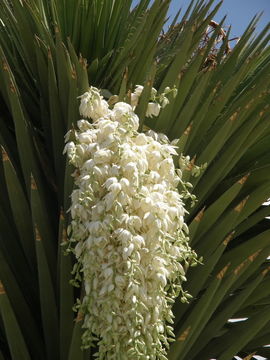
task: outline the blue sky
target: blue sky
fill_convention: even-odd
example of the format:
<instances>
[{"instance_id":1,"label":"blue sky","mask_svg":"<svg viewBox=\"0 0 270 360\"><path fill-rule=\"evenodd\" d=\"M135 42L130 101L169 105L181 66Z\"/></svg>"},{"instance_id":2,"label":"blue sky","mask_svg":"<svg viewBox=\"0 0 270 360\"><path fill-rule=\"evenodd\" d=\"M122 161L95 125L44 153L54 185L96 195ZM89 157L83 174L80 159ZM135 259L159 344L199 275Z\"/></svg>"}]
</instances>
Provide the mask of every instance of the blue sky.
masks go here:
<instances>
[{"instance_id":1,"label":"blue sky","mask_svg":"<svg viewBox=\"0 0 270 360\"><path fill-rule=\"evenodd\" d=\"M257 28L257 32L261 30L270 20L270 0L224 0L224 1L218 13L218 16L214 20L219 21L223 16L227 14L226 24L227 26L232 25L232 29L231 33L232 37L239 36L243 33L248 24L254 15L263 11L265 11L259 23ZM173 16L181 6L184 10L191 0L172 0L171 9L170 7L169 15Z\"/></svg>"}]
</instances>

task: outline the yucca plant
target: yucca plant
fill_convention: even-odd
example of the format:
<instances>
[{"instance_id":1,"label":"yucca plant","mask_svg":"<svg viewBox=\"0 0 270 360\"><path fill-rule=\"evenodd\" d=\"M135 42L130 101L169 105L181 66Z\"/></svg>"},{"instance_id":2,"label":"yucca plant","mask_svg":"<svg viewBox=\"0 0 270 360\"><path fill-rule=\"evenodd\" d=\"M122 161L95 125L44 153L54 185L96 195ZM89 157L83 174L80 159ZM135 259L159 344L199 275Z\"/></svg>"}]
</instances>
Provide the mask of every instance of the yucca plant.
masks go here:
<instances>
[{"instance_id":1,"label":"yucca plant","mask_svg":"<svg viewBox=\"0 0 270 360\"><path fill-rule=\"evenodd\" d=\"M188 270L185 288L194 296L188 304L177 301L174 306L176 340L170 347L168 354L170 360L232 359L236 354L250 360L256 353L270 359L270 324L269 255L270 251L269 206L262 205L270 196L270 157L269 94L270 76L269 25L257 36L253 34L258 17L254 17L236 45L230 47L230 30L225 33L222 29L225 19L218 25L212 21L222 3L213 7L214 1L194 0L179 20L177 15L167 30L163 31L170 0L142 0L132 7L132 0L70 0L27 0L2 0L0 4L0 132L1 154L0 179L1 185L0 226L0 311L0 359L25 360L59 359L66 360L94 359L94 350L81 350L82 318L72 311L75 300L81 296L81 289L73 288L70 283L74 257L65 255L61 244L68 242L66 231L69 221L70 196L73 186L71 174L72 170L63 154L64 136L80 119L78 97L91 86L99 87L106 99L117 93L121 98L138 84L146 85L137 110L141 123L141 129L149 128L167 134L171 140L179 137L179 151L191 157L191 164L183 174L184 179L192 184L198 202L190 210L186 220L189 226L191 246L203 260L203 264ZM155 120L145 116L151 86L161 92L168 86L178 88L178 94ZM196 167L204 164L208 166L200 177L191 176ZM245 322L227 322L233 318L246 318Z\"/></svg>"}]
</instances>

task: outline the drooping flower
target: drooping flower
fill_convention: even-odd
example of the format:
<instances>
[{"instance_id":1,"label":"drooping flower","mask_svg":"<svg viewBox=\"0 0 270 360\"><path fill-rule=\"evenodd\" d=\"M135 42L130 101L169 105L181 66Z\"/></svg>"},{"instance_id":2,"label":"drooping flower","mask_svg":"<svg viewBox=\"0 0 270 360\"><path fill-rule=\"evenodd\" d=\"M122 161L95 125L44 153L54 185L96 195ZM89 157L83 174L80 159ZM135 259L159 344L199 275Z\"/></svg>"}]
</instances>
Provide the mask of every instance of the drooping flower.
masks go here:
<instances>
[{"instance_id":1,"label":"drooping flower","mask_svg":"<svg viewBox=\"0 0 270 360\"><path fill-rule=\"evenodd\" d=\"M158 116L160 111L161 107L158 103L150 102L148 105L146 115L147 117Z\"/></svg>"},{"instance_id":2,"label":"drooping flower","mask_svg":"<svg viewBox=\"0 0 270 360\"><path fill-rule=\"evenodd\" d=\"M81 97L80 95L81 101L79 111L82 116L96 120L101 117L107 116L109 112L108 108L108 104L99 93L98 89L91 87L89 91L84 93Z\"/></svg>"},{"instance_id":3,"label":"drooping flower","mask_svg":"<svg viewBox=\"0 0 270 360\"><path fill-rule=\"evenodd\" d=\"M165 135L152 132L138 133L139 120L131 105L121 102L116 103L112 109L105 104L97 89L91 87L89 91L82 96L80 110L83 115L92 119L93 123L83 120L78 121L78 130L74 132L73 141L68 142L65 148L71 163L78 170L74 173L75 187L72 193L70 210L72 219L69 229L70 242L74 244L74 253L82 273L85 295L78 309L84 314L84 327L83 343L84 347L91 346L97 338L99 349L97 355L98 359L119 359L120 354L124 359L141 360L166 360L166 348L172 339L172 327L167 323L173 323L172 303L180 293L183 301L189 296L182 288L182 281L185 281L185 271L180 262L187 264L196 257L188 244L188 229L184 221L185 209L183 199L177 188L181 178L176 173L172 157L178 153ZM140 96L142 90L138 85L135 91Z\"/></svg>"}]
</instances>

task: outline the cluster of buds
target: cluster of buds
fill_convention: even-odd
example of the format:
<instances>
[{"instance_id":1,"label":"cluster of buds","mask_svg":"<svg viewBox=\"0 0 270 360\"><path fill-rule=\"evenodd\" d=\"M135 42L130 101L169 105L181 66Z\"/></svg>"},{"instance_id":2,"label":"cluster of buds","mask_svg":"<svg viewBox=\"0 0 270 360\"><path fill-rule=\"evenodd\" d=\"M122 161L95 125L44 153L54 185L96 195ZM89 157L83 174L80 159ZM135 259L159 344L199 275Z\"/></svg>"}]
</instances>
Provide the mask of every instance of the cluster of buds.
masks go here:
<instances>
[{"instance_id":1,"label":"cluster of buds","mask_svg":"<svg viewBox=\"0 0 270 360\"><path fill-rule=\"evenodd\" d=\"M68 231L72 248L77 260L76 269L83 280L84 288L84 296L78 307L80 312L84 314L83 327L83 346L88 347L97 344L99 349L96 355L98 359L166 360L166 350L173 339L173 314L171 309L176 297L180 295L182 301L187 301L190 295L182 289L182 282L186 280L185 274L188 264L196 262L196 255L191 249L188 243L188 228L184 221L185 209L182 196L176 188L181 180L181 169L175 169L173 157L177 155L176 147L170 143L166 136L151 131L147 133L138 133L139 119L134 112L135 96L131 105L124 102L117 102L111 110L96 88L91 87L88 92L81 96L80 112L83 117L90 118L92 122L85 120L78 121L78 130L70 130L66 136L67 143L65 148L70 162L76 169L74 176L75 188L72 193L70 210L72 219ZM136 86L137 96L142 89Z\"/></svg>"}]
</instances>

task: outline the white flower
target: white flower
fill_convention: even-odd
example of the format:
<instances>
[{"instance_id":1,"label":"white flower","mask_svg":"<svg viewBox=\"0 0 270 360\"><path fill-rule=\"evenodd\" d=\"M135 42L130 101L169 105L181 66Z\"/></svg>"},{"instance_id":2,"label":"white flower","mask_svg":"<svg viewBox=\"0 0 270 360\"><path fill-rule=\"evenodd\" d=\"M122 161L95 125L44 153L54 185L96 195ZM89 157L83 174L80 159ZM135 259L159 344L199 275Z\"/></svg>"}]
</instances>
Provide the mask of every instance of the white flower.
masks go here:
<instances>
[{"instance_id":1,"label":"white flower","mask_svg":"<svg viewBox=\"0 0 270 360\"><path fill-rule=\"evenodd\" d=\"M125 229L119 228L116 232L117 236L118 234L117 238L120 242L124 244L128 244L131 241L132 237L132 233L129 231Z\"/></svg>"},{"instance_id":2,"label":"white flower","mask_svg":"<svg viewBox=\"0 0 270 360\"><path fill-rule=\"evenodd\" d=\"M132 242L128 247L124 247L123 252L123 258L126 259L131 256L132 253L134 249L134 245Z\"/></svg>"},{"instance_id":3,"label":"white flower","mask_svg":"<svg viewBox=\"0 0 270 360\"><path fill-rule=\"evenodd\" d=\"M69 158L73 158L76 152L76 147L74 143L75 142L70 141L72 142L68 142L65 146L63 152L64 155L66 152Z\"/></svg>"},{"instance_id":4,"label":"white flower","mask_svg":"<svg viewBox=\"0 0 270 360\"><path fill-rule=\"evenodd\" d=\"M105 120L101 119L96 125L101 131L102 138L104 138L111 134L115 132L118 126L118 124L117 122L113 122L109 120Z\"/></svg>"},{"instance_id":5,"label":"white flower","mask_svg":"<svg viewBox=\"0 0 270 360\"><path fill-rule=\"evenodd\" d=\"M101 222L99 221L93 221L89 223L88 222L87 228L90 234L95 235L99 234L102 229L102 225L103 226Z\"/></svg>"},{"instance_id":6,"label":"white flower","mask_svg":"<svg viewBox=\"0 0 270 360\"><path fill-rule=\"evenodd\" d=\"M161 176L162 176L170 181L171 181L174 179L175 175L175 173L173 161L171 158L167 158L163 160L162 160L160 164L159 171Z\"/></svg>"},{"instance_id":7,"label":"white flower","mask_svg":"<svg viewBox=\"0 0 270 360\"><path fill-rule=\"evenodd\" d=\"M164 287L167 285L167 280L166 276L160 273L157 273L156 278L157 276L158 282L159 280L163 288Z\"/></svg>"},{"instance_id":8,"label":"white flower","mask_svg":"<svg viewBox=\"0 0 270 360\"><path fill-rule=\"evenodd\" d=\"M127 179L123 177L123 178L120 179L120 184L123 189L128 189L130 185L129 181L127 180L129 179Z\"/></svg>"},{"instance_id":9,"label":"white flower","mask_svg":"<svg viewBox=\"0 0 270 360\"><path fill-rule=\"evenodd\" d=\"M138 96L140 96L142 92L144 87L141 85L136 85L135 90L135 94Z\"/></svg>"},{"instance_id":10,"label":"white flower","mask_svg":"<svg viewBox=\"0 0 270 360\"><path fill-rule=\"evenodd\" d=\"M96 139L94 138L92 133L85 132L78 135L78 140L82 143L84 143L89 144L93 142L93 138Z\"/></svg>"},{"instance_id":11,"label":"white flower","mask_svg":"<svg viewBox=\"0 0 270 360\"><path fill-rule=\"evenodd\" d=\"M134 139L135 144L140 146L142 145L146 145L148 142L147 136L143 133L139 133Z\"/></svg>"},{"instance_id":12,"label":"white flower","mask_svg":"<svg viewBox=\"0 0 270 360\"><path fill-rule=\"evenodd\" d=\"M109 188L112 184L116 184L118 181L119 180L115 177L111 177L109 178L105 181L104 185L108 190Z\"/></svg>"},{"instance_id":13,"label":"white flower","mask_svg":"<svg viewBox=\"0 0 270 360\"><path fill-rule=\"evenodd\" d=\"M76 257L79 258L81 256L83 249L84 245L83 242L78 242L74 249Z\"/></svg>"},{"instance_id":14,"label":"white flower","mask_svg":"<svg viewBox=\"0 0 270 360\"><path fill-rule=\"evenodd\" d=\"M126 122L128 117L133 114L132 106L124 102L119 102L114 105L114 107L111 116L113 120L121 122Z\"/></svg>"},{"instance_id":15,"label":"white flower","mask_svg":"<svg viewBox=\"0 0 270 360\"><path fill-rule=\"evenodd\" d=\"M126 284L126 278L123 276L117 275L115 278L115 282L118 287L124 287Z\"/></svg>"},{"instance_id":16,"label":"white flower","mask_svg":"<svg viewBox=\"0 0 270 360\"><path fill-rule=\"evenodd\" d=\"M121 190L122 188L120 183L115 183L111 185L110 185L108 189L109 191L115 194L118 194Z\"/></svg>"},{"instance_id":17,"label":"white flower","mask_svg":"<svg viewBox=\"0 0 270 360\"><path fill-rule=\"evenodd\" d=\"M133 130L137 130L139 126L139 120L137 116L133 111L133 110L132 106L124 102L119 102L115 104L110 116L113 121L117 121L123 125L128 126Z\"/></svg>"},{"instance_id":18,"label":"white flower","mask_svg":"<svg viewBox=\"0 0 270 360\"><path fill-rule=\"evenodd\" d=\"M83 120L79 120L77 123L77 127L78 125L79 130L84 131L86 131L92 128L90 123L87 121L82 119Z\"/></svg>"},{"instance_id":19,"label":"white flower","mask_svg":"<svg viewBox=\"0 0 270 360\"><path fill-rule=\"evenodd\" d=\"M156 118L159 114L161 107L158 103L149 102L148 105L147 109L146 114L147 117L151 117L151 119L154 115Z\"/></svg>"},{"instance_id":20,"label":"white flower","mask_svg":"<svg viewBox=\"0 0 270 360\"><path fill-rule=\"evenodd\" d=\"M94 160L96 164L101 164L110 162L112 156L112 152L110 150L106 150L103 149L99 150L94 153L93 160Z\"/></svg>"},{"instance_id":21,"label":"white flower","mask_svg":"<svg viewBox=\"0 0 270 360\"><path fill-rule=\"evenodd\" d=\"M161 104L162 108L165 108L169 103L169 102L168 98L164 97Z\"/></svg>"},{"instance_id":22,"label":"white flower","mask_svg":"<svg viewBox=\"0 0 270 360\"><path fill-rule=\"evenodd\" d=\"M148 227L152 225L155 220L155 216L151 213L150 212L146 212L146 213L143 217L143 223L145 227Z\"/></svg>"},{"instance_id":23,"label":"white flower","mask_svg":"<svg viewBox=\"0 0 270 360\"><path fill-rule=\"evenodd\" d=\"M103 275L106 279L111 277L113 274L113 269L111 268L107 268L103 271Z\"/></svg>"},{"instance_id":24,"label":"white flower","mask_svg":"<svg viewBox=\"0 0 270 360\"><path fill-rule=\"evenodd\" d=\"M170 92L171 90L171 88L169 87L165 87L164 92L166 94Z\"/></svg>"},{"instance_id":25,"label":"white flower","mask_svg":"<svg viewBox=\"0 0 270 360\"><path fill-rule=\"evenodd\" d=\"M139 99L139 95L135 93L131 93L131 105L133 110L135 109L138 104Z\"/></svg>"},{"instance_id":26,"label":"white flower","mask_svg":"<svg viewBox=\"0 0 270 360\"><path fill-rule=\"evenodd\" d=\"M131 116L129 121L132 129L136 131L137 129L138 131L139 125L139 119L137 115L136 114L132 114L132 116Z\"/></svg>"},{"instance_id":27,"label":"white flower","mask_svg":"<svg viewBox=\"0 0 270 360\"><path fill-rule=\"evenodd\" d=\"M130 162L123 168L123 172L127 174L128 175L133 175L137 173L138 171L137 164L134 162Z\"/></svg>"},{"instance_id":28,"label":"white flower","mask_svg":"<svg viewBox=\"0 0 270 360\"><path fill-rule=\"evenodd\" d=\"M144 238L140 235L137 235L133 237L133 241L135 246L138 248L144 247L145 246L145 242Z\"/></svg>"},{"instance_id":29,"label":"white flower","mask_svg":"<svg viewBox=\"0 0 270 360\"><path fill-rule=\"evenodd\" d=\"M71 130L70 130L65 134L64 138L65 142L68 142L72 134L73 133L75 133ZM63 155L65 152L64 150Z\"/></svg>"},{"instance_id":30,"label":"white flower","mask_svg":"<svg viewBox=\"0 0 270 360\"><path fill-rule=\"evenodd\" d=\"M91 87L88 92L86 92L81 96L79 97L81 100L79 111L81 115L94 120L94 121L109 114L109 106L108 104L99 93L98 89Z\"/></svg>"},{"instance_id":31,"label":"white flower","mask_svg":"<svg viewBox=\"0 0 270 360\"><path fill-rule=\"evenodd\" d=\"M154 99L157 93L157 90L154 88L152 88L151 91L151 97Z\"/></svg>"}]
</instances>

